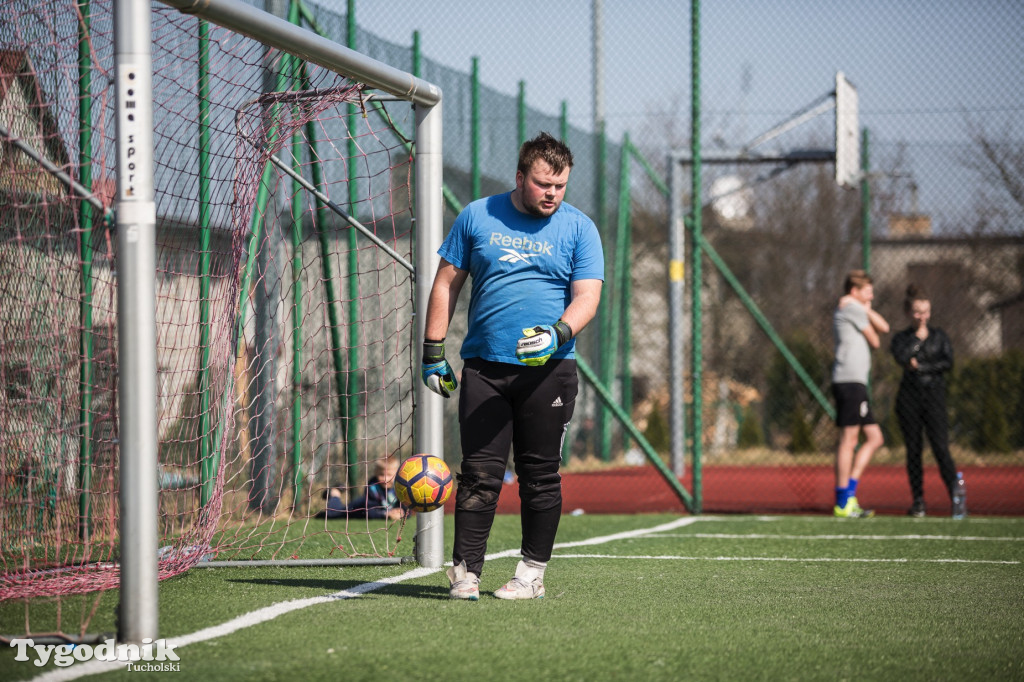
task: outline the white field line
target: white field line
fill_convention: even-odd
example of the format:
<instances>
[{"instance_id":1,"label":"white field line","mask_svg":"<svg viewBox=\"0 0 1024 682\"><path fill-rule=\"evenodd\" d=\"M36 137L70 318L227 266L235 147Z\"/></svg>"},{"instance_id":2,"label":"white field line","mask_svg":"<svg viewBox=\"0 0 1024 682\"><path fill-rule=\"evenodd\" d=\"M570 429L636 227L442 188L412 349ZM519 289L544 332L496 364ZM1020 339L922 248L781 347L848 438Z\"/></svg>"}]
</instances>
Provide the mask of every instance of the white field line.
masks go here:
<instances>
[{"instance_id":1,"label":"white field line","mask_svg":"<svg viewBox=\"0 0 1024 682\"><path fill-rule=\"evenodd\" d=\"M168 638L176 651L189 645L229 635L240 630L272 620L282 615L309 607L342 599L353 598L390 585L440 572L440 568L417 568L393 577L363 584L327 595L277 603L242 615L218 625L207 628L185 635ZM53 669L33 678L33 682L62 682L90 675L126 668L129 662L92 660L75 664L66 668ZM682 517L674 521L650 528L638 529L574 542L556 543L555 549L595 545L672 530L689 525L697 521L700 517ZM520 552L516 549L487 555L487 560L518 556Z\"/></svg>"},{"instance_id":2,"label":"white field line","mask_svg":"<svg viewBox=\"0 0 1024 682\"><path fill-rule=\"evenodd\" d=\"M998 523L1002 525L1024 523L1024 517L987 517L971 516L965 521L956 521L957 524L964 523L975 525L994 523ZM822 515L758 515L749 517L752 521L773 522L785 519L789 521L818 521L822 520ZM923 518L905 519L907 523L918 524L946 524L951 522L950 517L934 516ZM706 515L701 517L702 520L736 520L737 516ZM860 524L861 520L847 520L843 519L836 522L844 522L849 521L855 524Z\"/></svg>"},{"instance_id":3,"label":"white field line","mask_svg":"<svg viewBox=\"0 0 1024 682\"><path fill-rule=\"evenodd\" d=\"M761 561L768 562L787 562L810 563L818 562L885 563L898 563L903 564L918 563L1019 565L1021 561L1005 560L930 559L909 559L905 558L883 559L859 558L808 558L786 557L732 557L722 556L714 557L663 555L618 555L596 554L557 554L552 558L565 559L604 559L649 560L704 561L724 561L747 562Z\"/></svg>"},{"instance_id":4,"label":"white field line","mask_svg":"<svg viewBox=\"0 0 1024 682\"><path fill-rule=\"evenodd\" d=\"M799 540L923 540L1017 542L1024 541L1024 537L1002 536L957 536L909 534L905 535L810 535L770 534L760 534L756 533L744 534L704 533L683 534L661 533L657 535L653 534L644 537L675 538L724 539L776 539Z\"/></svg>"}]
</instances>

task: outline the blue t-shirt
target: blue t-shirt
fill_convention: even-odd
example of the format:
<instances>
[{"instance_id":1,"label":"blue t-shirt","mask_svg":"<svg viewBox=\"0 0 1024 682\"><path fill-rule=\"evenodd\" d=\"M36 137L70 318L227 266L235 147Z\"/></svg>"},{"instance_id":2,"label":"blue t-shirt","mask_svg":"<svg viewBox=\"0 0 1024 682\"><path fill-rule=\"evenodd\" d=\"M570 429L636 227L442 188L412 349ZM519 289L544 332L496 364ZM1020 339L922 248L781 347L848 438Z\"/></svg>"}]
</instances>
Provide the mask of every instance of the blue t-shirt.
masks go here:
<instances>
[{"instance_id":1,"label":"blue t-shirt","mask_svg":"<svg viewBox=\"0 0 1024 682\"><path fill-rule=\"evenodd\" d=\"M468 331L460 352L463 359L477 357L492 361L519 364L515 354L517 342L525 328L543 324L553 325L571 302L571 283L577 280L604 279L604 261L600 238L595 223L579 210L564 202L552 216L538 219L515 209L509 192L471 202L458 216L449 234L438 251L439 255L457 268L469 272L471 279L471 294L468 317ZM556 350L554 358L574 358L575 338Z\"/></svg>"}]
</instances>

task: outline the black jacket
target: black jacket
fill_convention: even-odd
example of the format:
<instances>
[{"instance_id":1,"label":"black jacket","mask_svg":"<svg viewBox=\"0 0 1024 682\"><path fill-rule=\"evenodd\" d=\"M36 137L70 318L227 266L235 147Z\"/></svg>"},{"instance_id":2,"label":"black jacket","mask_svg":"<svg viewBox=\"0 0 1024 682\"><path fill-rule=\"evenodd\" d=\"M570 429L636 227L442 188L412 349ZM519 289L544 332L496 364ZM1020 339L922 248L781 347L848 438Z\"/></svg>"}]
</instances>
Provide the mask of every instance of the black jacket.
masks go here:
<instances>
[{"instance_id":1,"label":"black jacket","mask_svg":"<svg viewBox=\"0 0 1024 682\"><path fill-rule=\"evenodd\" d=\"M900 388L945 388L944 374L953 368L953 354L952 345L949 338L943 330L929 326L927 338L923 341L918 338L913 327L900 331L892 338L891 351L896 361L904 370ZM914 370L909 367L909 363L912 358L917 358L918 369Z\"/></svg>"}]
</instances>

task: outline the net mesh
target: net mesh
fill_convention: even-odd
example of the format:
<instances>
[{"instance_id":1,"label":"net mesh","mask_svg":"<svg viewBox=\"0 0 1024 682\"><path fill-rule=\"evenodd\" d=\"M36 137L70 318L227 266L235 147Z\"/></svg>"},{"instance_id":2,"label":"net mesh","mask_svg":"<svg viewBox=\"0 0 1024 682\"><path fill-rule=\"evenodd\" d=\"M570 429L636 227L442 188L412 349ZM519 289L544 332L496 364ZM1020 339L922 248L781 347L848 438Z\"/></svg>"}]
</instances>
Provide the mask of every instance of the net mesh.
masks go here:
<instances>
[{"instance_id":1,"label":"net mesh","mask_svg":"<svg viewBox=\"0 0 1024 682\"><path fill-rule=\"evenodd\" d=\"M176 575L205 559L376 557L396 555L405 521L374 518L383 508L347 514L339 521L317 517L329 487L344 502L359 497L374 477L378 460L412 454L412 361L412 148L401 129L413 127L409 103L376 101L362 85L176 11L154 7L153 60L157 292L160 578ZM61 599L118 585L118 285L114 203L113 20L109 1L89 5L13 0L0 7L0 382L0 525L0 601L24 603L24 631L85 631L101 597L88 596L62 609ZM58 607L30 610L29 598L44 594Z\"/></svg>"}]
</instances>

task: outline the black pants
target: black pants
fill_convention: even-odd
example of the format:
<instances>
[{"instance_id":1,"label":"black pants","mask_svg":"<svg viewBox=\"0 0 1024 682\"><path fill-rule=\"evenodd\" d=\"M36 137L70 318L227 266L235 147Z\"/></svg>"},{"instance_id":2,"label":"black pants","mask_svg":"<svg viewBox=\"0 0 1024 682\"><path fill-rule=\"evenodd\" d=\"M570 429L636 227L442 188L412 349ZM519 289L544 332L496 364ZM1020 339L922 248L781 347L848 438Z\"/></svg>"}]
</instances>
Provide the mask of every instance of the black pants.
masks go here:
<instances>
[{"instance_id":1,"label":"black pants","mask_svg":"<svg viewBox=\"0 0 1024 682\"><path fill-rule=\"evenodd\" d=\"M561 482L559 472L562 440L573 412L578 386L575 360L552 360L540 367L519 366L472 358L465 361L460 389L459 417L463 460L456 497L453 562L466 561L468 571L480 575L510 450L518 479L521 504L522 554L526 558L544 562L550 559L561 513Z\"/></svg>"},{"instance_id":2,"label":"black pants","mask_svg":"<svg viewBox=\"0 0 1024 682\"><path fill-rule=\"evenodd\" d=\"M944 386L925 388L913 385L901 384L896 401L896 411L906 450L906 466L913 499L923 498L923 434L927 436L947 490L951 492L956 479L955 466L949 451L948 418Z\"/></svg>"}]
</instances>

